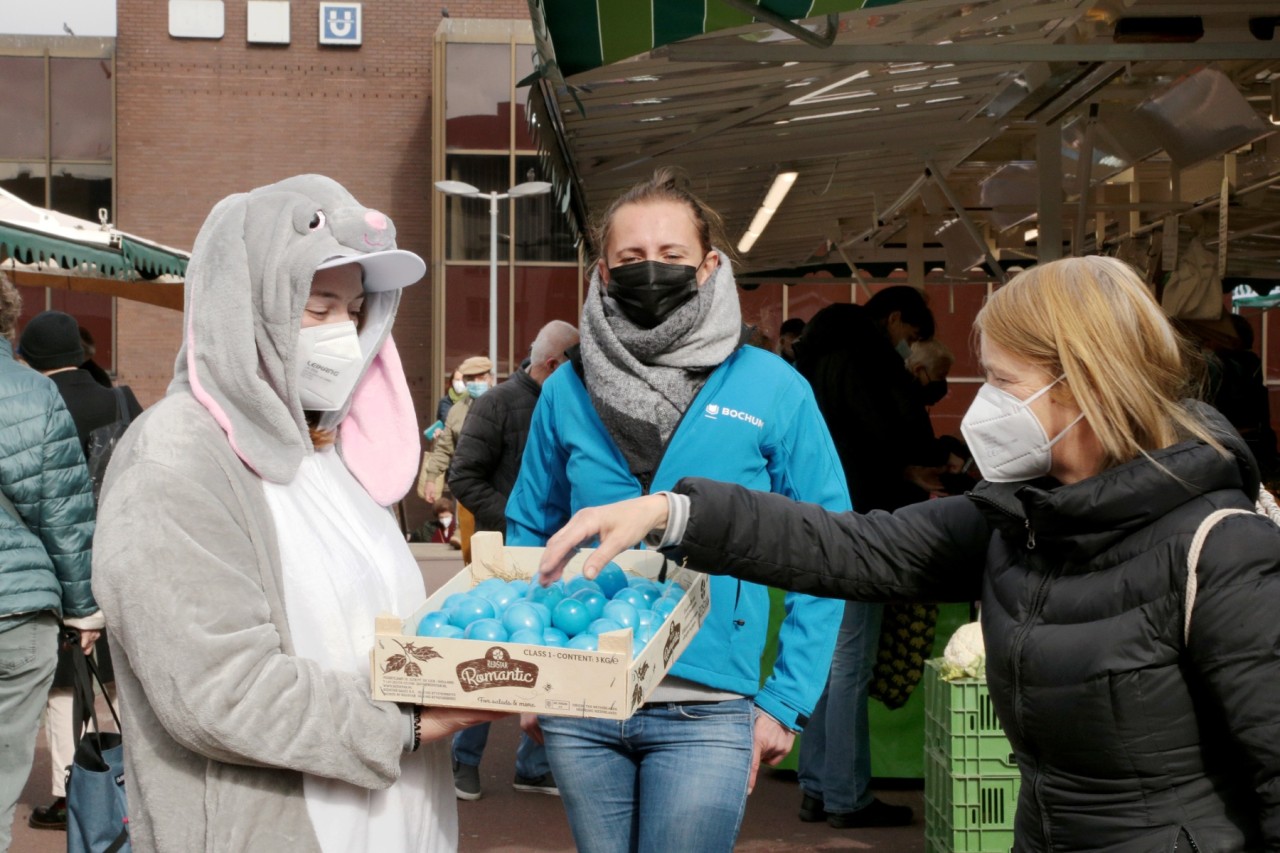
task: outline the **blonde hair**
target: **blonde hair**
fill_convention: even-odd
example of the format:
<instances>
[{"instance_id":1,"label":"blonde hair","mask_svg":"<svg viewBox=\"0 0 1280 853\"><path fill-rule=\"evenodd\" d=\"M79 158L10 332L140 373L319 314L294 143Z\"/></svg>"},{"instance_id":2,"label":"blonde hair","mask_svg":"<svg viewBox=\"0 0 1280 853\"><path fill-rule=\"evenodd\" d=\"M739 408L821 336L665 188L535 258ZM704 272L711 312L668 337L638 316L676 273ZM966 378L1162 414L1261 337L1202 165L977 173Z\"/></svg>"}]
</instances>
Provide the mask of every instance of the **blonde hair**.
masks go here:
<instances>
[{"instance_id":1,"label":"blonde hair","mask_svg":"<svg viewBox=\"0 0 1280 853\"><path fill-rule=\"evenodd\" d=\"M1114 258L1090 256L1049 262L1020 273L992 295L975 318L974 332L1062 381L1049 394L1080 408L1104 450L1103 468L1120 464L1194 436L1227 456L1227 452L1204 424L1181 403L1190 390L1186 364L1187 344L1177 334L1141 278L1126 264Z\"/></svg>"}]
</instances>

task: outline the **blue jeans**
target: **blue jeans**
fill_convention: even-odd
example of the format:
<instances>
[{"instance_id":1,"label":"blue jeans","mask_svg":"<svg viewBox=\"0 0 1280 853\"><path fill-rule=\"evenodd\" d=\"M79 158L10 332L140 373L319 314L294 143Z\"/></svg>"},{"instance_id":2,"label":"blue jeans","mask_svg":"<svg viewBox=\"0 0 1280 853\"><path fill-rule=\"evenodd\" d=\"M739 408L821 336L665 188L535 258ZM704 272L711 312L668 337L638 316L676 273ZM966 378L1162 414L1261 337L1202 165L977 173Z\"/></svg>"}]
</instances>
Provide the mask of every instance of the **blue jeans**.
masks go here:
<instances>
[{"instance_id":1,"label":"blue jeans","mask_svg":"<svg viewBox=\"0 0 1280 853\"><path fill-rule=\"evenodd\" d=\"M39 722L53 678L57 658L58 622L53 613L47 612L0 632L0 853L9 849L15 807L28 778L33 761Z\"/></svg>"},{"instance_id":2,"label":"blue jeans","mask_svg":"<svg viewBox=\"0 0 1280 853\"><path fill-rule=\"evenodd\" d=\"M479 766L486 745L490 727L490 723L484 723L461 730L455 734L453 740L453 758L456 763ZM527 779L537 779L549 771L545 747L534 741L522 732L516 754L516 774Z\"/></svg>"},{"instance_id":3,"label":"blue jeans","mask_svg":"<svg viewBox=\"0 0 1280 853\"><path fill-rule=\"evenodd\" d=\"M868 687L875 662L884 605L848 601L838 633L828 681L803 732L799 756L798 779L803 793L822 800L826 811L834 813L852 812L869 805L874 798L869 786L871 776L868 713Z\"/></svg>"},{"instance_id":4,"label":"blue jeans","mask_svg":"<svg viewBox=\"0 0 1280 853\"><path fill-rule=\"evenodd\" d=\"M540 717L548 753L578 850L582 853L668 853L672 851L731 852L744 814L754 737L754 706L748 698L697 704L657 704L640 708L628 721Z\"/></svg>"}]
</instances>

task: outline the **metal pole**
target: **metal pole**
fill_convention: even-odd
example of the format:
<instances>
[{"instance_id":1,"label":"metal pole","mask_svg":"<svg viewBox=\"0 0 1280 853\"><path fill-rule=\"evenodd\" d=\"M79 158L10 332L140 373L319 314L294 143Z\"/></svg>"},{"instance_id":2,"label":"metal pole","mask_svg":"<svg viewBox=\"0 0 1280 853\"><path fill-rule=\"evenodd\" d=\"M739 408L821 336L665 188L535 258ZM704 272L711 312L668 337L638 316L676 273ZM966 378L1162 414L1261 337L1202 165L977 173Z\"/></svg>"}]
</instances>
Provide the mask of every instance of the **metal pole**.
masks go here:
<instances>
[{"instance_id":1,"label":"metal pole","mask_svg":"<svg viewBox=\"0 0 1280 853\"><path fill-rule=\"evenodd\" d=\"M495 378L498 373L498 350L497 346L498 328L498 258L497 249L498 205L501 194L492 191L489 195L490 203L490 270L489 295L489 357L492 362Z\"/></svg>"}]
</instances>

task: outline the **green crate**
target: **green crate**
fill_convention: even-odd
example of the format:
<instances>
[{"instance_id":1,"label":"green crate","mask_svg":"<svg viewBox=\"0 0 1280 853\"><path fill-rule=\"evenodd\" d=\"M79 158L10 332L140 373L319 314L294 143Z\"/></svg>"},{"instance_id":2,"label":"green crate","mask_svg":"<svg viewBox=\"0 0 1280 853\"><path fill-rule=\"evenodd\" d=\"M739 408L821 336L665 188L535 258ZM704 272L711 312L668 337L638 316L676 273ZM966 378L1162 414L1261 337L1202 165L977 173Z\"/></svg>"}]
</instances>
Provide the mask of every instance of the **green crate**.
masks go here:
<instances>
[{"instance_id":1,"label":"green crate","mask_svg":"<svg viewBox=\"0 0 1280 853\"><path fill-rule=\"evenodd\" d=\"M1020 780L1017 776L986 778L979 776L956 776L950 773L948 759L934 750L927 750L925 762L925 832L927 853L1009 853L1013 844L1013 830Z\"/></svg>"},{"instance_id":2,"label":"green crate","mask_svg":"<svg viewBox=\"0 0 1280 853\"><path fill-rule=\"evenodd\" d=\"M969 678L948 682L940 678L940 660L927 660L924 680L926 714L925 727L925 747L939 752L950 764L950 773L959 776L1010 776L1018 773L1013 753L998 720L984 679Z\"/></svg>"}]
</instances>

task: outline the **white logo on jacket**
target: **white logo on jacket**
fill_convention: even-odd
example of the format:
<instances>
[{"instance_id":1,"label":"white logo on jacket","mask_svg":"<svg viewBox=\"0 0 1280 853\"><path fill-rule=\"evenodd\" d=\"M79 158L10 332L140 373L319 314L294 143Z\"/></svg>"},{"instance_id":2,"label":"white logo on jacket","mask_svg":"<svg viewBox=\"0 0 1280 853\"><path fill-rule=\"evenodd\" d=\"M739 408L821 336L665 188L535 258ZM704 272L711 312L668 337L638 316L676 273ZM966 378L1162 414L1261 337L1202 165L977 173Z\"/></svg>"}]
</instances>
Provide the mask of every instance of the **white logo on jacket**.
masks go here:
<instances>
[{"instance_id":1,"label":"white logo on jacket","mask_svg":"<svg viewBox=\"0 0 1280 853\"><path fill-rule=\"evenodd\" d=\"M720 415L749 423L758 428L763 428L764 422L761 418L746 412L725 406L723 407L713 403L706 406L704 417L717 420Z\"/></svg>"}]
</instances>

